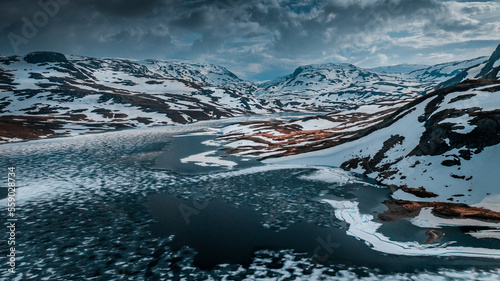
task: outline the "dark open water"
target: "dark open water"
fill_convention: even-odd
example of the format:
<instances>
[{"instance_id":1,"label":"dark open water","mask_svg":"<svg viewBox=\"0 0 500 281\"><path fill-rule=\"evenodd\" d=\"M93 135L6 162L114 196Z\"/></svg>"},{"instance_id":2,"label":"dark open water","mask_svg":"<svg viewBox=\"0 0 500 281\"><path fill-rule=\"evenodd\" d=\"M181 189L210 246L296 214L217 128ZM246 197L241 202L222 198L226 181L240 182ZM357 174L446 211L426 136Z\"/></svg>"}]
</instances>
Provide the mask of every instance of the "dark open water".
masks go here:
<instances>
[{"instance_id":1,"label":"dark open water","mask_svg":"<svg viewBox=\"0 0 500 281\"><path fill-rule=\"evenodd\" d=\"M234 280L279 280L299 278L308 279L319 271L325 278L342 279L346 276L392 276L403 279L425 272L432 275L442 271L466 278L478 275L496 278L488 272L498 269L499 261L490 259L421 257L387 255L373 250L362 241L346 234L348 225L336 219L332 207L317 200L323 198L358 201L362 213L382 212L385 208L379 203L389 196L388 191L354 182L341 186L302 178L317 170L313 168L290 167L269 169L255 161L243 161L232 156L223 158L239 163L232 171L222 167L206 167L202 169L193 164L181 164L179 158L218 148L202 146L200 142L215 136L191 136L175 138L168 127L71 138L64 138L0 146L0 167L15 165L18 169L18 229L16 244L18 251L15 277L2 271L1 280L125 280L218 280L224 277ZM395 240L425 242L425 229L417 228L406 221L383 224L380 231ZM500 249L498 240L490 239L480 240L468 237L461 228L445 228L446 235L442 242L456 241L462 246L476 246ZM8 249L3 245L0 254L5 257ZM1 241L7 241L3 232ZM6 213L2 205L2 217Z\"/></svg>"}]
</instances>

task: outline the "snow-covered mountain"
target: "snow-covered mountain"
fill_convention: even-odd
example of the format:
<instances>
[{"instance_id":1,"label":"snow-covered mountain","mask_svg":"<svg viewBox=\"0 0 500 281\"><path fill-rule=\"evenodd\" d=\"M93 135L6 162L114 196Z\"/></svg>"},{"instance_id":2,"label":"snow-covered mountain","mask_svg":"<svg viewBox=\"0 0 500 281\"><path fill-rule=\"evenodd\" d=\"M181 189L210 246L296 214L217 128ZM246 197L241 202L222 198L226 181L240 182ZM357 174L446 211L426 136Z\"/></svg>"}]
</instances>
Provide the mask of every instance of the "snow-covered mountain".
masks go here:
<instances>
[{"instance_id":1,"label":"snow-covered mountain","mask_svg":"<svg viewBox=\"0 0 500 281\"><path fill-rule=\"evenodd\" d=\"M430 67L429 65L411 64L399 64L401 65L382 66L368 69L368 70L379 73L409 73L418 70L424 69Z\"/></svg>"},{"instance_id":2,"label":"snow-covered mountain","mask_svg":"<svg viewBox=\"0 0 500 281\"><path fill-rule=\"evenodd\" d=\"M248 156L252 155L263 158L272 163L295 163L334 166L365 174L395 189L394 198L418 203L420 207L437 207L436 202L447 203L464 203L470 206L481 207L500 212L500 196L496 174L499 166L500 144L500 80L498 76L498 63L499 47L480 69L474 66L461 73L480 73L451 86L433 91L397 109L389 107L370 110L372 106L365 106L356 111L349 111L294 120L254 123L234 124L225 129L226 136L221 139L227 142L229 152ZM468 209L462 205L445 205L444 210L459 215L470 211L482 218L488 218L487 211ZM418 205L408 203L411 208Z\"/></svg>"},{"instance_id":3,"label":"snow-covered mountain","mask_svg":"<svg viewBox=\"0 0 500 281\"><path fill-rule=\"evenodd\" d=\"M465 61L447 63L430 66L405 65L365 69L349 64L329 64L311 65L299 67L290 75L280 77L272 81L262 84L256 94L260 98L280 100L285 107L295 109L324 110L324 111L350 108L361 105L391 101L409 100L420 96L436 87L440 83L453 77L462 71L472 66L487 61L487 56Z\"/></svg>"},{"instance_id":4,"label":"snow-covered mountain","mask_svg":"<svg viewBox=\"0 0 500 281\"><path fill-rule=\"evenodd\" d=\"M180 123L246 114L270 112L280 108L252 95L256 87L253 83L242 80L225 68L209 64L178 61L158 61L154 60L138 61L123 59L104 59L65 55L53 52L35 52L22 57L0 57L0 141L14 138L21 139L113 128L131 127L148 125Z\"/></svg>"},{"instance_id":5,"label":"snow-covered mountain","mask_svg":"<svg viewBox=\"0 0 500 281\"><path fill-rule=\"evenodd\" d=\"M447 87L461 82L467 80L483 78L484 79L500 79L500 44L489 59L484 61L479 62L467 68L463 71L454 77L440 84L438 87L439 88Z\"/></svg>"},{"instance_id":6,"label":"snow-covered mountain","mask_svg":"<svg viewBox=\"0 0 500 281\"><path fill-rule=\"evenodd\" d=\"M399 74L377 73L348 64L322 64L298 67L291 75L280 77L270 82L263 84L256 94L260 98L280 100L285 107L293 109L326 110L324 111L389 100L397 100L415 97L425 91L425 87L415 81L410 81Z\"/></svg>"},{"instance_id":7,"label":"snow-covered mountain","mask_svg":"<svg viewBox=\"0 0 500 281\"><path fill-rule=\"evenodd\" d=\"M489 203L498 202L492 199L484 199L493 194L497 183L496 171L499 164L496 156L500 154L500 82L493 83L481 79L460 84L433 92L403 107L381 121L365 128L358 126L357 130L351 134L342 133L342 138L329 137L306 145L310 151L327 144L332 148L325 149L290 157L287 161L298 161L305 163L323 164L341 167L347 170L363 173L388 185L393 185L401 189L394 194L394 198L416 201L458 202L488 207ZM494 206L495 210L500 211L500 205ZM419 199L418 194L425 195Z\"/></svg>"},{"instance_id":8,"label":"snow-covered mountain","mask_svg":"<svg viewBox=\"0 0 500 281\"><path fill-rule=\"evenodd\" d=\"M333 111L327 118L341 121L350 127L364 119L379 119L399 107L421 96L441 83L453 84L462 81L460 77L480 66L493 71L498 68L496 62L484 57L466 61L428 66L415 70L416 65L406 65L380 68L368 70L349 64L326 64L298 67L293 74L259 85L241 79L223 67L210 64L187 61L169 61L96 58L68 55L52 52L34 52L24 56L0 57L0 138L0 142L119 128L179 123L249 114L288 110L309 111ZM352 114L345 115L345 110L352 110ZM457 74L459 78L449 79Z\"/></svg>"},{"instance_id":9,"label":"snow-covered mountain","mask_svg":"<svg viewBox=\"0 0 500 281\"><path fill-rule=\"evenodd\" d=\"M434 87L438 83L442 82L454 77L464 70L470 67L483 63L488 60L488 57L480 57L472 59L463 61L458 61L438 64L409 72L409 76L423 83L431 83Z\"/></svg>"}]
</instances>

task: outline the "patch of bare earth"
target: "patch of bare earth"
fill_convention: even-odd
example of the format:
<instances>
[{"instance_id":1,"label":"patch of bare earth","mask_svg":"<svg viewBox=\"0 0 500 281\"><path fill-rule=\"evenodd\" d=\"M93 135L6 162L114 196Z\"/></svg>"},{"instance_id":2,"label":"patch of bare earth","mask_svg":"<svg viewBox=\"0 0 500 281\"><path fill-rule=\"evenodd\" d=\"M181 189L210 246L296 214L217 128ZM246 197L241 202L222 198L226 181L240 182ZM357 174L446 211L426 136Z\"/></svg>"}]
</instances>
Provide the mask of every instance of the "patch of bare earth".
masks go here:
<instances>
[{"instance_id":1,"label":"patch of bare earth","mask_svg":"<svg viewBox=\"0 0 500 281\"><path fill-rule=\"evenodd\" d=\"M3 140L15 138L28 140L31 139L35 139L46 136L52 136L61 135L54 132L54 130L60 129L63 127L63 123L46 116L0 116L0 136Z\"/></svg>"},{"instance_id":2,"label":"patch of bare earth","mask_svg":"<svg viewBox=\"0 0 500 281\"><path fill-rule=\"evenodd\" d=\"M379 220L384 221L392 221L404 218L412 218L418 216L422 208L427 207L432 207L432 213L437 216L447 218L465 218L482 220L494 222L500 222L500 212L496 212L488 209L469 206L465 204L441 202L421 202L391 199L382 202L387 206L388 210L378 215Z\"/></svg>"},{"instance_id":3,"label":"patch of bare earth","mask_svg":"<svg viewBox=\"0 0 500 281\"><path fill-rule=\"evenodd\" d=\"M277 120L257 122L245 122L239 123L240 126L249 128L253 133L235 133L222 136L221 139L229 143L244 140L248 140L257 143L258 145L223 149L228 153L235 154L244 153L247 155L259 156L270 152L279 152L270 156L266 156L259 158L262 160L271 157L280 157L293 155L327 148L351 141L358 135L357 131L362 130L380 122L389 114L395 111L398 108L391 108L373 114L363 113L352 113L344 115L336 113L323 116L319 116L313 117L341 124L331 128L312 130L304 130L302 126L293 123L298 120ZM300 120L305 121L311 119L311 116Z\"/></svg>"}]
</instances>

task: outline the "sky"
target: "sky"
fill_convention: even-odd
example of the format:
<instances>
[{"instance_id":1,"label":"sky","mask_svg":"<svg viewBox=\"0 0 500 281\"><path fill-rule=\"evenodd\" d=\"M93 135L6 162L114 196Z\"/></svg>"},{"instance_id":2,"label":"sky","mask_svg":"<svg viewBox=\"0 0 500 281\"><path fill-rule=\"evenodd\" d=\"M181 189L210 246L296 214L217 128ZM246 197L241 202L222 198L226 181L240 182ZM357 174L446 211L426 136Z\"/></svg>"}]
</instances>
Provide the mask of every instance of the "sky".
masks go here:
<instances>
[{"instance_id":1,"label":"sky","mask_svg":"<svg viewBox=\"0 0 500 281\"><path fill-rule=\"evenodd\" d=\"M23 55L32 51L56 51L68 54L101 57L115 57L141 59L185 59L211 63L223 66L244 79L263 81L293 72L297 66L322 63L351 63L365 68L406 63L428 65L490 55L500 42L500 1L479 1L475 2L424 0L328 0L320 1L302 0L137 0L1 0L0 5L0 55Z\"/></svg>"}]
</instances>

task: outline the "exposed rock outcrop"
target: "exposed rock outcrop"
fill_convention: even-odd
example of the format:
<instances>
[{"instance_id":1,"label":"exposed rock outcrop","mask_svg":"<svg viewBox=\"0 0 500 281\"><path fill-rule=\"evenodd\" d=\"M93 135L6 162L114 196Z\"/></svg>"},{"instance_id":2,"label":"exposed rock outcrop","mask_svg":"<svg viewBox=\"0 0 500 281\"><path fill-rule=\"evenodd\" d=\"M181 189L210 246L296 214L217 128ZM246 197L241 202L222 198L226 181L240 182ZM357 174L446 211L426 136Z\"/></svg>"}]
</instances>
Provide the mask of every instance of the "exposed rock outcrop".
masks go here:
<instances>
[{"instance_id":1,"label":"exposed rock outcrop","mask_svg":"<svg viewBox=\"0 0 500 281\"><path fill-rule=\"evenodd\" d=\"M62 53L52 52L41 51L39 52L33 52L26 55L24 59L29 63L34 63L32 64L41 63L62 62L66 62L68 61L65 55L61 54Z\"/></svg>"}]
</instances>

